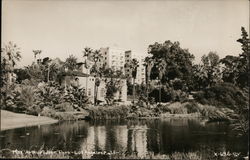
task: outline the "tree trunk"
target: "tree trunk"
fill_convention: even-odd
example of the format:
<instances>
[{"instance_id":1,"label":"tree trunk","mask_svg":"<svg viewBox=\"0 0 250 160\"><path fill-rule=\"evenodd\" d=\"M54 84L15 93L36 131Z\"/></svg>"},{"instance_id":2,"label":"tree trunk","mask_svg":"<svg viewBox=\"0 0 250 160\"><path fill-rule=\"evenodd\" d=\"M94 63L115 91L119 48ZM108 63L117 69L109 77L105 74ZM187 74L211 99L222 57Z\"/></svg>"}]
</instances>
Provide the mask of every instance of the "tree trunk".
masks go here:
<instances>
[{"instance_id":1,"label":"tree trunk","mask_svg":"<svg viewBox=\"0 0 250 160\"><path fill-rule=\"evenodd\" d=\"M48 66L48 73L47 78L47 82L49 82L49 78L50 70L50 66Z\"/></svg>"},{"instance_id":2,"label":"tree trunk","mask_svg":"<svg viewBox=\"0 0 250 160\"><path fill-rule=\"evenodd\" d=\"M96 105L96 92L97 88L96 90L97 86L95 84L94 89L94 105Z\"/></svg>"},{"instance_id":3,"label":"tree trunk","mask_svg":"<svg viewBox=\"0 0 250 160\"><path fill-rule=\"evenodd\" d=\"M98 92L98 86L96 86L96 95L95 102L97 106L97 102L98 98L97 100Z\"/></svg>"},{"instance_id":4,"label":"tree trunk","mask_svg":"<svg viewBox=\"0 0 250 160\"><path fill-rule=\"evenodd\" d=\"M159 94L159 103L161 103L161 83L160 81Z\"/></svg>"},{"instance_id":5,"label":"tree trunk","mask_svg":"<svg viewBox=\"0 0 250 160\"><path fill-rule=\"evenodd\" d=\"M135 78L133 78L133 105L135 101Z\"/></svg>"},{"instance_id":6,"label":"tree trunk","mask_svg":"<svg viewBox=\"0 0 250 160\"><path fill-rule=\"evenodd\" d=\"M147 108L149 104L149 77L148 75L147 82L147 86L146 91L147 93L146 92L147 96Z\"/></svg>"},{"instance_id":7,"label":"tree trunk","mask_svg":"<svg viewBox=\"0 0 250 160\"><path fill-rule=\"evenodd\" d=\"M147 108L149 104L149 88L148 83L147 81L147 86L146 90L147 94L146 92L147 96Z\"/></svg>"}]
</instances>

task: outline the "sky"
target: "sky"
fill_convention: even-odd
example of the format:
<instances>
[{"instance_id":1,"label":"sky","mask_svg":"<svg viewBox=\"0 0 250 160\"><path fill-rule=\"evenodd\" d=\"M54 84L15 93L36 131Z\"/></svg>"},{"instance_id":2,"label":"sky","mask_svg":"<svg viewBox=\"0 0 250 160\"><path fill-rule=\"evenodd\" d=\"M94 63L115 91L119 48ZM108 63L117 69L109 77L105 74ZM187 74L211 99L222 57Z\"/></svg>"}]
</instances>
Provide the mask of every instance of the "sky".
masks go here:
<instances>
[{"instance_id":1,"label":"sky","mask_svg":"<svg viewBox=\"0 0 250 160\"><path fill-rule=\"evenodd\" d=\"M116 47L134 51L139 54L147 54L148 46L156 42L162 43L167 40L173 41L179 41L182 48L187 48L196 58L195 62L199 63L201 55L207 54L211 51L216 51L221 59L227 55L237 55L241 53L241 49L240 44L235 41L240 38L242 25L249 31L249 0L144 0L146 1L138 0L2 0L2 46L10 41L16 43L21 49L22 59L18 66L23 66L30 65L34 58L32 50L39 49L43 51L41 57L49 57L54 58L58 57L64 61L71 53L79 58L82 56L82 50L86 47L90 47L94 49L98 49L102 47Z\"/></svg>"}]
</instances>

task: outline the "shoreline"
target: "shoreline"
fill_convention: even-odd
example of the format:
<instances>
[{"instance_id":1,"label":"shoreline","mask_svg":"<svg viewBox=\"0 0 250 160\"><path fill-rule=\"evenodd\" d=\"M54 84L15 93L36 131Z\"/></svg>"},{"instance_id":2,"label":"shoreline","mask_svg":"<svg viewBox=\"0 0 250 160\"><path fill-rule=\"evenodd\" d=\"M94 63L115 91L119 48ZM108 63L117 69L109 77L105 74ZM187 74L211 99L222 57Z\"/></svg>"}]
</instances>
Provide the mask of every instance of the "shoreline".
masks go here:
<instances>
[{"instance_id":1,"label":"shoreline","mask_svg":"<svg viewBox=\"0 0 250 160\"><path fill-rule=\"evenodd\" d=\"M59 121L48 117L41 116L37 117L39 116L28 115L20 113L16 113L4 110L1 110L1 129L0 131L8 130L11 129L20 128L28 126L30 127L31 126L41 125L57 123Z\"/></svg>"}]
</instances>

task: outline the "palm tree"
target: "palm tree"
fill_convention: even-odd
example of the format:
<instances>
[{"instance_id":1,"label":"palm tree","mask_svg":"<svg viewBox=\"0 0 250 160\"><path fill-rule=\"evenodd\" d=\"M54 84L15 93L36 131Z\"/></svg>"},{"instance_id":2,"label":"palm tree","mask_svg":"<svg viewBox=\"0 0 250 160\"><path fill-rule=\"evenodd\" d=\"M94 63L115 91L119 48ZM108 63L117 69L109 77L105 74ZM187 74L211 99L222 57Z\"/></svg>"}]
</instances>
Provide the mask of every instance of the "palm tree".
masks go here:
<instances>
[{"instance_id":1,"label":"palm tree","mask_svg":"<svg viewBox=\"0 0 250 160\"><path fill-rule=\"evenodd\" d=\"M135 81L137 74L137 68L139 67L139 63L137 59L132 59L132 61L126 63L125 66L125 67L130 69L131 71L132 69L131 75L133 79L133 104L135 100Z\"/></svg>"},{"instance_id":2,"label":"palm tree","mask_svg":"<svg viewBox=\"0 0 250 160\"><path fill-rule=\"evenodd\" d=\"M36 57L38 54L40 58L40 54L42 53L42 50L32 50L34 54L34 58L36 61Z\"/></svg>"},{"instance_id":3,"label":"palm tree","mask_svg":"<svg viewBox=\"0 0 250 160\"><path fill-rule=\"evenodd\" d=\"M98 88L101 82L100 78L101 78L103 73L102 71L103 67L102 63L103 61L103 57L100 51L101 50L94 50L96 51L92 51L89 56L89 59L93 61L94 63L94 64L91 69L90 72L90 73L94 75L95 79L95 90L94 103L96 106L97 102L97 96Z\"/></svg>"},{"instance_id":4,"label":"palm tree","mask_svg":"<svg viewBox=\"0 0 250 160\"><path fill-rule=\"evenodd\" d=\"M21 57L20 52L21 54L20 49L17 45L12 42L9 42L8 44L4 46L5 47L1 49L1 53L3 53L3 55L1 55L1 61L2 59L1 67L0 72L1 70L1 84L5 84L6 90L4 95L5 95L4 99L6 99L7 95L7 94L9 91L9 83L8 79L10 79L9 76L13 73L14 69L15 66L17 61L20 61ZM4 100L5 105L6 105L6 101ZM2 99L2 97L1 97L0 99ZM2 92L1 95L2 96Z\"/></svg>"},{"instance_id":5,"label":"palm tree","mask_svg":"<svg viewBox=\"0 0 250 160\"><path fill-rule=\"evenodd\" d=\"M50 73L50 69L51 63L52 60L48 57L47 57L43 59L42 64L43 65L44 65L43 69L44 67L45 76L45 78L47 74L47 82L49 82L49 80L50 76L49 78Z\"/></svg>"},{"instance_id":6,"label":"palm tree","mask_svg":"<svg viewBox=\"0 0 250 160\"><path fill-rule=\"evenodd\" d=\"M6 61L8 63L6 63L9 68L7 68L12 70L16 64L16 61L20 61L21 57L20 52L21 54L20 49L21 48L18 48L16 44L13 44L13 42L9 42L7 46L6 44L4 48L2 48L3 57Z\"/></svg>"},{"instance_id":7,"label":"palm tree","mask_svg":"<svg viewBox=\"0 0 250 160\"><path fill-rule=\"evenodd\" d=\"M70 71L75 71L73 70L77 69L77 58L75 56L71 55L66 59L66 60L64 64L64 68L65 67Z\"/></svg>"},{"instance_id":8,"label":"palm tree","mask_svg":"<svg viewBox=\"0 0 250 160\"><path fill-rule=\"evenodd\" d=\"M151 71L153 67L155 62L154 63L154 59L150 57L146 57L145 60L144 66L146 66L147 76L147 82L146 80L147 88L147 105L149 101L149 83L150 79Z\"/></svg>"},{"instance_id":9,"label":"palm tree","mask_svg":"<svg viewBox=\"0 0 250 160\"><path fill-rule=\"evenodd\" d=\"M12 73L16 64L16 61L20 61L21 57L20 53L20 48L18 48L16 44L14 44L11 42L9 42L8 45L5 45L1 52L3 53L2 57L1 57L3 62L2 65L2 69L6 77L7 79L8 77L8 73Z\"/></svg>"},{"instance_id":10,"label":"palm tree","mask_svg":"<svg viewBox=\"0 0 250 160\"><path fill-rule=\"evenodd\" d=\"M86 69L90 69L88 68L90 67L88 63L88 59L90 59L93 51L91 48L85 47L87 48L83 48L85 49L81 52L83 52L84 64L84 66Z\"/></svg>"},{"instance_id":11,"label":"palm tree","mask_svg":"<svg viewBox=\"0 0 250 160\"><path fill-rule=\"evenodd\" d=\"M161 59L160 59L156 67L157 67L158 71L159 85L160 83L159 90L159 103L161 103L161 96L162 82L163 75L165 74L166 68L167 65L165 60Z\"/></svg>"}]
</instances>

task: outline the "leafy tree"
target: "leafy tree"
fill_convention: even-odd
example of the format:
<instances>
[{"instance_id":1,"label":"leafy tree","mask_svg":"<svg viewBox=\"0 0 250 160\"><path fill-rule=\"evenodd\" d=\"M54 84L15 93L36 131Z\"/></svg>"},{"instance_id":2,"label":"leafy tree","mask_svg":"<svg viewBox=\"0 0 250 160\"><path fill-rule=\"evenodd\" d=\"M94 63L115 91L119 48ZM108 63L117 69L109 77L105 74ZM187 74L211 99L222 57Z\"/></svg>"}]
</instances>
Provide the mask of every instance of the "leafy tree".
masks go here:
<instances>
[{"instance_id":1,"label":"leafy tree","mask_svg":"<svg viewBox=\"0 0 250 160\"><path fill-rule=\"evenodd\" d=\"M210 87L220 82L221 82L221 76L220 65L220 61L219 57L216 52L209 52L209 54L207 55L203 55L201 59L201 64L197 65L194 65L192 69L193 73L193 87L194 87L199 90L199 89L203 89L207 87Z\"/></svg>"},{"instance_id":2,"label":"leafy tree","mask_svg":"<svg viewBox=\"0 0 250 160\"><path fill-rule=\"evenodd\" d=\"M148 53L150 54L152 59L154 60L154 64L151 70L151 74L150 78L153 80L159 79L161 88L165 89L170 86L169 85L169 84L172 80L179 79L182 81L184 86L190 87L185 90L188 91L191 89L190 85L192 82L192 70L193 66L192 62L194 58L194 56L186 49L181 48L179 42L172 42L168 40L163 43L157 43L157 42L151 45L149 45L148 49ZM154 96L158 101L162 101L162 93L163 95L162 89L160 89L159 92L159 96ZM155 90L154 93L150 94L151 95L156 95ZM164 97L164 101L169 98ZM164 93L165 95L165 90Z\"/></svg>"},{"instance_id":3,"label":"leafy tree","mask_svg":"<svg viewBox=\"0 0 250 160\"><path fill-rule=\"evenodd\" d=\"M62 72L64 72L64 65L62 61L58 58L54 59L49 59L51 58L47 57L43 59L42 63L43 67L42 66L44 77L45 77L45 81L48 82L51 80L54 81L58 80L59 77L57 76ZM78 67L79 66L75 67L78 68Z\"/></svg>"},{"instance_id":4,"label":"leafy tree","mask_svg":"<svg viewBox=\"0 0 250 160\"><path fill-rule=\"evenodd\" d=\"M229 55L224 58L220 60L220 64L221 63L225 66L222 69L222 80L225 82L227 82L237 85L237 84L239 73L238 67L239 63L239 59L241 58L234 56L229 56Z\"/></svg>"},{"instance_id":5,"label":"leafy tree","mask_svg":"<svg viewBox=\"0 0 250 160\"><path fill-rule=\"evenodd\" d=\"M243 52L238 56L227 56L219 61L224 65L222 73L223 75L223 79L225 82L229 82L234 84L240 87L241 88L248 88L249 86L249 81L248 83L249 75L249 64L250 46L249 48L250 41L248 37L248 35L243 26L241 29L242 33L241 38L236 41L240 43L241 43L242 50Z\"/></svg>"},{"instance_id":6,"label":"leafy tree","mask_svg":"<svg viewBox=\"0 0 250 160\"><path fill-rule=\"evenodd\" d=\"M159 77L159 73L157 67L156 67L160 60L161 61L165 61L166 65L165 73L163 74L162 81L163 84L169 83L169 81L178 78L182 80L184 80L185 83L189 83L192 78L191 76L192 66L192 62L194 58L192 54L191 55L187 49L182 49L179 42L176 42L172 43L172 42L168 40L161 44L157 42L151 45L149 45L148 52L148 53L152 55L152 59L155 60L155 64L152 68L152 72L151 77L153 79L157 79L155 78Z\"/></svg>"},{"instance_id":7,"label":"leafy tree","mask_svg":"<svg viewBox=\"0 0 250 160\"><path fill-rule=\"evenodd\" d=\"M154 59L153 59L150 57L146 57L144 61L145 61L144 66L146 66L147 75L146 79L146 83L147 87L146 86L147 90L146 88L147 96L147 105L149 101L149 86L150 84L149 83L151 79L150 78L152 69L154 65Z\"/></svg>"},{"instance_id":8,"label":"leafy tree","mask_svg":"<svg viewBox=\"0 0 250 160\"><path fill-rule=\"evenodd\" d=\"M45 80L45 76L43 72L43 67L44 66L33 63L32 65L28 66L25 67L25 70L26 68L28 75L32 78L29 78L35 81L40 82L46 81Z\"/></svg>"},{"instance_id":9,"label":"leafy tree","mask_svg":"<svg viewBox=\"0 0 250 160\"><path fill-rule=\"evenodd\" d=\"M206 76L206 80L208 83L209 87L213 85L214 84L215 84L220 81L220 74L219 57L216 52L209 52L209 54L207 55L203 55L201 59L202 63L202 71L205 75Z\"/></svg>"},{"instance_id":10,"label":"leafy tree","mask_svg":"<svg viewBox=\"0 0 250 160\"><path fill-rule=\"evenodd\" d=\"M159 86L159 102L161 102L161 97L162 83L162 79L164 75L166 72L166 66L167 68L166 60L165 62L162 58L161 60L159 60L157 65L156 66L156 67L158 70Z\"/></svg>"},{"instance_id":11,"label":"leafy tree","mask_svg":"<svg viewBox=\"0 0 250 160\"><path fill-rule=\"evenodd\" d=\"M248 34L243 26L242 28L241 26L241 33L242 31L241 38L236 41L241 44L242 50L243 51L239 56L239 66L238 64L239 75L237 80L239 85L241 88L248 87L249 87L249 80L248 82L249 76L249 66L250 48L250 42Z\"/></svg>"}]
</instances>

